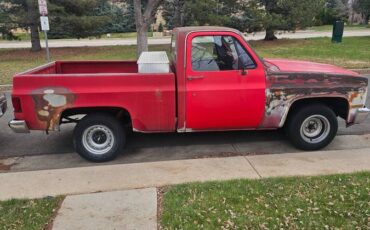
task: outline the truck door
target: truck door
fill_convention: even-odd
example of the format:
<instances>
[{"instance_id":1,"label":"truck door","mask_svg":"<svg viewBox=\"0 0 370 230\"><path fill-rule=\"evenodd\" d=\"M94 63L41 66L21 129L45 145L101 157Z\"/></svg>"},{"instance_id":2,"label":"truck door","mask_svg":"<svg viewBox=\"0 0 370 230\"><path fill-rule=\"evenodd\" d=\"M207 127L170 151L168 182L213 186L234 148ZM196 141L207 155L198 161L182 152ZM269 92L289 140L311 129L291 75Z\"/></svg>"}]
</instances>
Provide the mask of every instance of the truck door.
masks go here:
<instances>
[{"instance_id":1,"label":"truck door","mask_svg":"<svg viewBox=\"0 0 370 230\"><path fill-rule=\"evenodd\" d=\"M231 32L201 32L190 34L187 39L186 53L187 57L186 64L186 126L187 130L221 130L244 129L252 129L258 127L264 115L265 93L265 75L263 65L257 57L242 38L238 35Z\"/></svg>"}]
</instances>

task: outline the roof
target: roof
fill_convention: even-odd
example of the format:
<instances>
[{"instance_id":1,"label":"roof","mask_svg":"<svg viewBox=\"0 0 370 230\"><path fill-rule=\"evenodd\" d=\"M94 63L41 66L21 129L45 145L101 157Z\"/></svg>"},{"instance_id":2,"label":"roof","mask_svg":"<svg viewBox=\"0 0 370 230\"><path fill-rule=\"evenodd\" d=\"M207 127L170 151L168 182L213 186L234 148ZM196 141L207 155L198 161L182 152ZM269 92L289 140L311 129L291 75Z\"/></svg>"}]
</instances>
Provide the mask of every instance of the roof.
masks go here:
<instances>
[{"instance_id":1,"label":"roof","mask_svg":"<svg viewBox=\"0 0 370 230\"><path fill-rule=\"evenodd\" d=\"M233 32L238 34L241 33L237 30L232 28L225 27L209 26L195 26L193 27L178 27L174 29L178 31L178 33L182 33L187 34L193 32L211 31L222 32Z\"/></svg>"}]
</instances>

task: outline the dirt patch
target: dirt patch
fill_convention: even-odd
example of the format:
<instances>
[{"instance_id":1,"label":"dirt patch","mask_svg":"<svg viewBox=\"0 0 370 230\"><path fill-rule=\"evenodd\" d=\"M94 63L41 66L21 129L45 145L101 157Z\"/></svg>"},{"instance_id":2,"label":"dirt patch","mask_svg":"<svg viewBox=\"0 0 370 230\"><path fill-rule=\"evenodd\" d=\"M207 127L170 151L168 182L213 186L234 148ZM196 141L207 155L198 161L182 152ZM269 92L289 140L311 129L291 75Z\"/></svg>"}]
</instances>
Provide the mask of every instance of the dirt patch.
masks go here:
<instances>
[{"instance_id":1,"label":"dirt patch","mask_svg":"<svg viewBox=\"0 0 370 230\"><path fill-rule=\"evenodd\" d=\"M2 162L0 162L0 171L10 171L13 166L17 164L16 163L8 164L6 164Z\"/></svg>"},{"instance_id":2,"label":"dirt patch","mask_svg":"<svg viewBox=\"0 0 370 230\"><path fill-rule=\"evenodd\" d=\"M2 93L6 92L11 91L13 87L12 85L0 85L0 92L4 92Z\"/></svg>"},{"instance_id":3,"label":"dirt patch","mask_svg":"<svg viewBox=\"0 0 370 230\"><path fill-rule=\"evenodd\" d=\"M366 68L362 69L351 69L351 70L360 74L370 74L370 68Z\"/></svg>"},{"instance_id":4,"label":"dirt patch","mask_svg":"<svg viewBox=\"0 0 370 230\"><path fill-rule=\"evenodd\" d=\"M53 210L54 212L48 223L47 223L43 229L44 230L52 230L53 228L53 224L56 217L61 207L63 202L64 202L65 197L63 197L63 199L62 197L58 203L58 206Z\"/></svg>"},{"instance_id":5,"label":"dirt patch","mask_svg":"<svg viewBox=\"0 0 370 230\"><path fill-rule=\"evenodd\" d=\"M163 211L163 198L164 194L167 190L168 187L160 187L158 188L157 189L157 228L158 230L162 230L163 229L161 225L161 218Z\"/></svg>"},{"instance_id":6,"label":"dirt patch","mask_svg":"<svg viewBox=\"0 0 370 230\"><path fill-rule=\"evenodd\" d=\"M270 153L261 152L259 153L241 152L221 152L219 153L213 153L205 155L195 157L192 159L196 159L213 158L220 158L229 157L244 156L248 156L263 155L272 154Z\"/></svg>"}]
</instances>

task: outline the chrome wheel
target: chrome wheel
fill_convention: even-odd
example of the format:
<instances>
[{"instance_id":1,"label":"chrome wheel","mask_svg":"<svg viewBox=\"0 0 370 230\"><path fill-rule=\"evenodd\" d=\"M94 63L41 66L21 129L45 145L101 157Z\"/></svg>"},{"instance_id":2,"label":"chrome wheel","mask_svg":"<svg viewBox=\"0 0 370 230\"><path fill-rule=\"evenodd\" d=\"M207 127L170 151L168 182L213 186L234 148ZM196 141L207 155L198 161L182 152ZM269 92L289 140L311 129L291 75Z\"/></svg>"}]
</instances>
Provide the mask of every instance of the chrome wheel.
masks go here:
<instances>
[{"instance_id":1,"label":"chrome wheel","mask_svg":"<svg viewBox=\"0 0 370 230\"><path fill-rule=\"evenodd\" d=\"M84 132L83 132L82 143L86 150L93 154L100 155L102 155L108 153L113 147L115 140L112 130L107 127L108 126L100 125L96 125L88 127Z\"/></svg>"},{"instance_id":2,"label":"chrome wheel","mask_svg":"<svg viewBox=\"0 0 370 230\"><path fill-rule=\"evenodd\" d=\"M301 126L300 131L301 136L303 140L309 143L313 143L313 144L321 142L327 138L329 134L331 129L329 120L325 117L321 115L313 115L304 120L304 121Z\"/></svg>"}]
</instances>

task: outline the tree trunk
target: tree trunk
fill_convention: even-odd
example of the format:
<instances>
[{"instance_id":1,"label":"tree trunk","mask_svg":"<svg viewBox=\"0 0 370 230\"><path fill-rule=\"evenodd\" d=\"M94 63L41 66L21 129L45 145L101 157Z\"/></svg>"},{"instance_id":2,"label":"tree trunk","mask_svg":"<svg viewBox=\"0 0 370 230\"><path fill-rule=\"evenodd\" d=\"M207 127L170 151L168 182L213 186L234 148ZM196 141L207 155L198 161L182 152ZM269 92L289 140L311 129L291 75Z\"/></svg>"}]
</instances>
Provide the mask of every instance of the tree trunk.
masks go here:
<instances>
[{"instance_id":1,"label":"tree trunk","mask_svg":"<svg viewBox=\"0 0 370 230\"><path fill-rule=\"evenodd\" d=\"M143 51L148 51L148 38L147 34L149 27L154 20L155 18L155 13L154 13L157 9L158 5L163 1L161 0L148 0L145 9L143 13L142 10L142 4L141 0L134 0L135 21L137 34L137 56L138 58Z\"/></svg>"},{"instance_id":2,"label":"tree trunk","mask_svg":"<svg viewBox=\"0 0 370 230\"><path fill-rule=\"evenodd\" d=\"M349 25L353 25L354 19L354 13L352 9L349 14L349 19L348 23Z\"/></svg>"},{"instance_id":3,"label":"tree trunk","mask_svg":"<svg viewBox=\"0 0 370 230\"><path fill-rule=\"evenodd\" d=\"M184 26L184 12L185 0L177 0L176 2L175 0L175 4L174 21L174 27L180 27Z\"/></svg>"},{"instance_id":4,"label":"tree trunk","mask_svg":"<svg viewBox=\"0 0 370 230\"><path fill-rule=\"evenodd\" d=\"M277 38L274 33L275 31L273 29L267 28L266 31L266 35L264 39L264 40L269 41L276 40Z\"/></svg>"},{"instance_id":5,"label":"tree trunk","mask_svg":"<svg viewBox=\"0 0 370 230\"><path fill-rule=\"evenodd\" d=\"M365 14L364 19L364 25L369 25L369 20L370 16L368 13L367 17Z\"/></svg>"},{"instance_id":6,"label":"tree trunk","mask_svg":"<svg viewBox=\"0 0 370 230\"><path fill-rule=\"evenodd\" d=\"M41 51L41 47L39 33L38 26L34 24L32 24L31 26L30 24L31 38L31 42L32 46L31 50L32 52L36 52Z\"/></svg>"},{"instance_id":7,"label":"tree trunk","mask_svg":"<svg viewBox=\"0 0 370 230\"><path fill-rule=\"evenodd\" d=\"M39 34L38 27L38 15L37 6L36 6L34 1L28 1L30 0L26 1L27 13L27 23L29 28L31 32L31 42L32 46L31 50L32 52L36 52L41 51L41 47Z\"/></svg>"},{"instance_id":8,"label":"tree trunk","mask_svg":"<svg viewBox=\"0 0 370 230\"><path fill-rule=\"evenodd\" d=\"M144 27L144 26L137 30L137 57L139 57L142 52L148 51L148 27Z\"/></svg>"}]
</instances>

